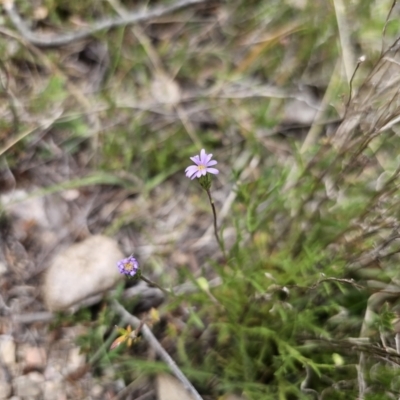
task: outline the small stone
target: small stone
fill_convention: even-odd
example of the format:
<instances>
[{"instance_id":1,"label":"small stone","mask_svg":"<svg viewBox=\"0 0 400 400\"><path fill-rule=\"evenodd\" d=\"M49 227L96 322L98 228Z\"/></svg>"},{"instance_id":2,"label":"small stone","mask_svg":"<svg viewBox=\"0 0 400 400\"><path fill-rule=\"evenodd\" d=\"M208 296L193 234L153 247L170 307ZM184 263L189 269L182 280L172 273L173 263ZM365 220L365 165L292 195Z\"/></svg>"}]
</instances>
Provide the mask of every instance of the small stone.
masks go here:
<instances>
[{"instance_id":1,"label":"small stone","mask_svg":"<svg viewBox=\"0 0 400 400\"><path fill-rule=\"evenodd\" d=\"M193 400L193 396L187 392L185 388L183 387L182 383L172 376L167 374L160 374L156 376L157 400Z\"/></svg>"},{"instance_id":2,"label":"small stone","mask_svg":"<svg viewBox=\"0 0 400 400\"><path fill-rule=\"evenodd\" d=\"M180 101L181 95L180 89L178 83L168 77L161 74L157 74L151 85L151 92L156 101L160 103L169 104L176 104Z\"/></svg>"},{"instance_id":3,"label":"small stone","mask_svg":"<svg viewBox=\"0 0 400 400\"><path fill-rule=\"evenodd\" d=\"M116 265L119 260L123 258L123 255L119 249L116 241L108 237L98 235L92 236L81 242L71 246L63 252L56 256L47 271L42 289L44 299L48 309L51 311L57 311L64 310L69 307L90 296L104 292L114 287L123 277L118 271Z\"/></svg>"},{"instance_id":4,"label":"small stone","mask_svg":"<svg viewBox=\"0 0 400 400\"><path fill-rule=\"evenodd\" d=\"M33 13L33 19L38 20L43 20L48 16L49 12L47 8L43 6L38 6L40 7L36 7Z\"/></svg>"},{"instance_id":5,"label":"small stone","mask_svg":"<svg viewBox=\"0 0 400 400\"><path fill-rule=\"evenodd\" d=\"M0 197L0 202L7 207L8 212L13 216L22 221L34 221L39 225L46 227L50 226L46 214L46 209L44 199L43 197L33 197L29 198L29 192L17 189Z\"/></svg>"},{"instance_id":6,"label":"small stone","mask_svg":"<svg viewBox=\"0 0 400 400\"><path fill-rule=\"evenodd\" d=\"M12 392L12 387L9 383L0 381L0 400L7 399L8 399Z\"/></svg>"},{"instance_id":7,"label":"small stone","mask_svg":"<svg viewBox=\"0 0 400 400\"><path fill-rule=\"evenodd\" d=\"M30 374L24 375L18 377L14 379L13 383L14 391L16 395L23 398L26 397L37 397L41 395L41 383L31 379Z\"/></svg>"},{"instance_id":8,"label":"small stone","mask_svg":"<svg viewBox=\"0 0 400 400\"><path fill-rule=\"evenodd\" d=\"M43 400L67 400L67 397L65 391L65 387L64 387L62 382L52 381L46 381L43 385Z\"/></svg>"},{"instance_id":9,"label":"small stone","mask_svg":"<svg viewBox=\"0 0 400 400\"><path fill-rule=\"evenodd\" d=\"M38 372L30 372L30 373L26 375L30 380L34 382L43 383L45 380L44 375Z\"/></svg>"},{"instance_id":10,"label":"small stone","mask_svg":"<svg viewBox=\"0 0 400 400\"><path fill-rule=\"evenodd\" d=\"M5 275L3 274L7 273L8 269L6 265L4 265L6 264L0 261L0 276Z\"/></svg>"},{"instance_id":11,"label":"small stone","mask_svg":"<svg viewBox=\"0 0 400 400\"><path fill-rule=\"evenodd\" d=\"M46 365L47 359L46 353L45 349L41 347L25 346L24 346L21 352L24 356L25 364L25 368L30 369L44 369Z\"/></svg>"},{"instance_id":12,"label":"small stone","mask_svg":"<svg viewBox=\"0 0 400 400\"><path fill-rule=\"evenodd\" d=\"M75 370L84 366L86 362L84 354L81 354L80 349L79 347L75 347L70 350L68 356L68 362L67 360L68 365L67 367L69 371L70 372Z\"/></svg>"},{"instance_id":13,"label":"small stone","mask_svg":"<svg viewBox=\"0 0 400 400\"><path fill-rule=\"evenodd\" d=\"M6 336L0 336L0 357L3 363L10 367L14 366L16 362L16 346L14 341L12 337Z\"/></svg>"},{"instance_id":14,"label":"small stone","mask_svg":"<svg viewBox=\"0 0 400 400\"><path fill-rule=\"evenodd\" d=\"M102 386L98 384L92 387L90 391L91 396L98 398L102 395L104 390Z\"/></svg>"}]
</instances>

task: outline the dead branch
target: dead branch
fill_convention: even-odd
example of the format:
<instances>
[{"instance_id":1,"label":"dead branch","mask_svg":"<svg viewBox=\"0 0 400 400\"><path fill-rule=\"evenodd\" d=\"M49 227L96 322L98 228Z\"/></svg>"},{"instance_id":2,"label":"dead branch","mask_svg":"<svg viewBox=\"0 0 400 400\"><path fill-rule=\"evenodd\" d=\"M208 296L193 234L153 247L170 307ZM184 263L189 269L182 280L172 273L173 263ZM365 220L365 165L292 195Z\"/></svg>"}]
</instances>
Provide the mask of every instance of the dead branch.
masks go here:
<instances>
[{"instance_id":1,"label":"dead branch","mask_svg":"<svg viewBox=\"0 0 400 400\"><path fill-rule=\"evenodd\" d=\"M92 24L87 28L64 34L57 35L39 34L31 30L19 14L14 4L14 0L7 0L3 2L3 7L15 28L18 30L25 40L34 45L40 47L54 47L63 46L88 37L93 35L101 31L113 28L135 24L152 20L190 6L205 3L209 0L180 0L168 6L161 7L157 7L151 10L146 10L128 13L122 17L108 18L99 21Z\"/></svg>"},{"instance_id":2,"label":"dead branch","mask_svg":"<svg viewBox=\"0 0 400 400\"><path fill-rule=\"evenodd\" d=\"M192 395L194 399L199 400L203 400L197 391L186 377L179 368L175 362L170 356L164 349L156 338L153 334L149 327L145 324L142 325L141 332L143 336L158 355L168 366L177 379L181 382L186 390ZM114 300L113 305L114 310L128 323L136 327L140 326L141 321L137 318L129 313L121 304Z\"/></svg>"}]
</instances>

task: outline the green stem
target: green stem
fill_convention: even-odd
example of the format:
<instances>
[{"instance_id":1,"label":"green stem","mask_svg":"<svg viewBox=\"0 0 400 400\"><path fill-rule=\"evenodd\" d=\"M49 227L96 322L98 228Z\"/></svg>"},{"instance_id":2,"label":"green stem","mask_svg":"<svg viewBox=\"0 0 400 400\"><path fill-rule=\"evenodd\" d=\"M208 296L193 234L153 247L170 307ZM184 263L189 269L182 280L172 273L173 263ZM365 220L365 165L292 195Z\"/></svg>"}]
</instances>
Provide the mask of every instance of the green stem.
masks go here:
<instances>
[{"instance_id":1,"label":"green stem","mask_svg":"<svg viewBox=\"0 0 400 400\"><path fill-rule=\"evenodd\" d=\"M224 247L218 233L217 224L217 217L215 205L209 189L206 189L207 194L212 208L214 221L214 234L221 250L223 253L225 258L225 252Z\"/></svg>"},{"instance_id":2,"label":"green stem","mask_svg":"<svg viewBox=\"0 0 400 400\"><path fill-rule=\"evenodd\" d=\"M149 286L158 288L159 289L165 294L168 296L174 295L173 294L173 293L161 287L161 286L147 278L142 275L140 277L141 281L142 280L148 284Z\"/></svg>"}]
</instances>

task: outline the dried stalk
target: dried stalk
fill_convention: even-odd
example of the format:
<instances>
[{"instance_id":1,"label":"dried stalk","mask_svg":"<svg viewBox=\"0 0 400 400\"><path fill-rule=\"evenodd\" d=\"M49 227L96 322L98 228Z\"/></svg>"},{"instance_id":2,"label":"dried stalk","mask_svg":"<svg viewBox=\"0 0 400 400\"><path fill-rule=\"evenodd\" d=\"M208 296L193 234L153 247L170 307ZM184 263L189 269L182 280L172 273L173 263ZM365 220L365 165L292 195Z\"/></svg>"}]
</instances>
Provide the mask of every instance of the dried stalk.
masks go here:
<instances>
[{"instance_id":1,"label":"dried stalk","mask_svg":"<svg viewBox=\"0 0 400 400\"><path fill-rule=\"evenodd\" d=\"M174 361L161 345L152 332L148 326L145 323L142 327L141 332L143 336L148 342L149 344L164 362L167 364L171 371L175 376L182 384L187 391L187 392L191 394L195 400L203 400L202 398L194 387L182 372ZM141 322L139 319L132 315L120 304L114 300L113 305L114 310L128 323L135 327L139 326Z\"/></svg>"},{"instance_id":2,"label":"dried stalk","mask_svg":"<svg viewBox=\"0 0 400 400\"><path fill-rule=\"evenodd\" d=\"M163 16L187 7L204 3L209 0L181 0L168 6L159 7L146 11L140 11L127 13L124 17L108 18L95 22L86 28L69 33L57 35L49 35L39 34L32 31L21 17L15 7L13 0L8 0L3 2L3 7L14 26L27 41L36 46L41 47L55 47L67 45L74 42L94 35L104 30L150 21Z\"/></svg>"}]
</instances>

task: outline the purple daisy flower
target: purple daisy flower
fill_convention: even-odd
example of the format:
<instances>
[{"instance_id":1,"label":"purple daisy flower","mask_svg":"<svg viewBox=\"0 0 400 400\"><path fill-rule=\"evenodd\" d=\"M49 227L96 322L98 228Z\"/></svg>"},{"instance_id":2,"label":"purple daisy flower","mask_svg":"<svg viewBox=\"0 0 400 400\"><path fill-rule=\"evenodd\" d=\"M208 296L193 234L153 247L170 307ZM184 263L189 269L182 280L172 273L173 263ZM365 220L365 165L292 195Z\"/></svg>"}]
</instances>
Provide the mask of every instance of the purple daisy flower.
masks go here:
<instances>
[{"instance_id":1,"label":"purple daisy flower","mask_svg":"<svg viewBox=\"0 0 400 400\"><path fill-rule=\"evenodd\" d=\"M204 176L208 173L215 174L219 173L218 169L214 168L209 168L212 166L217 164L217 161L211 159L213 154L207 154L203 148L200 153L201 154L189 158L197 165L192 165L186 168L185 172L187 177L192 179L197 178Z\"/></svg>"},{"instance_id":2,"label":"purple daisy flower","mask_svg":"<svg viewBox=\"0 0 400 400\"><path fill-rule=\"evenodd\" d=\"M128 258L118 261L117 265L120 273L123 274L131 276L135 276L139 268L139 266L138 262L133 256L129 256Z\"/></svg>"}]
</instances>

